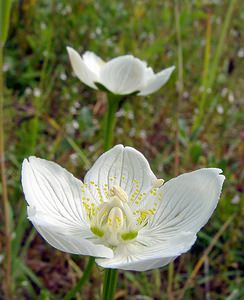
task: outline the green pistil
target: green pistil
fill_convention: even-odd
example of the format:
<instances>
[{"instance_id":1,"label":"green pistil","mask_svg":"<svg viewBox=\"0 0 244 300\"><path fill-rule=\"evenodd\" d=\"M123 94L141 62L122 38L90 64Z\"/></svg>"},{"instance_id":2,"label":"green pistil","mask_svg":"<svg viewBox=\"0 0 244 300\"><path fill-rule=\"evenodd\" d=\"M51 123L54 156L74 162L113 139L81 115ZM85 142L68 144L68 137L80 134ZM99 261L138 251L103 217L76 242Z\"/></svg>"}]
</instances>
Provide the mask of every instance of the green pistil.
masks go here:
<instances>
[{"instance_id":1,"label":"green pistil","mask_svg":"<svg viewBox=\"0 0 244 300\"><path fill-rule=\"evenodd\" d=\"M93 233L97 236L101 238L102 237L104 236L104 232L100 229L94 226L93 226L90 228Z\"/></svg>"},{"instance_id":2,"label":"green pistil","mask_svg":"<svg viewBox=\"0 0 244 300\"><path fill-rule=\"evenodd\" d=\"M121 237L124 241L131 240L137 237L138 233L137 231L131 231L129 232L128 232L121 234Z\"/></svg>"}]
</instances>

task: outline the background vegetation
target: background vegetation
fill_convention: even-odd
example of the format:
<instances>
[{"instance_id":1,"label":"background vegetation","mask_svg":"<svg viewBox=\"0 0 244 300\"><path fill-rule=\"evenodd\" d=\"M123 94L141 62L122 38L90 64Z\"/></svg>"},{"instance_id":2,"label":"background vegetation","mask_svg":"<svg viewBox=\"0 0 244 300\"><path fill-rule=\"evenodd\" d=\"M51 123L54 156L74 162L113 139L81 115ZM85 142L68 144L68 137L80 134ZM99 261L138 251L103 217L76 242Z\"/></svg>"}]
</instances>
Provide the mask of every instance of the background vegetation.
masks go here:
<instances>
[{"instance_id":1,"label":"background vegetation","mask_svg":"<svg viewBox=\"0 0 244 300\"><path fill-rule=\"evenodd\" d=\"M102 152L102 121L106 108L104 94L90 89L73 76L65 47L69 45L82 52L89 50L96 53L106 60L119 55L130 53L146 61L157 71L175 64L176 70L167 85L150 97L135 97L124 101L117 114L117 125L115 142L133 146L145 154L158 177L168 180L179 173L210 166L222 168L226 177L222 199L213 217L200 233L197 242L190 252L180 257L169 267L145 273L120 272L116 299L244 299L244 257L243 253L244 207L241 195L243 191L243 177L241 161L244 148L243 111L244 73L243 69L244 47L243 41L244 2L232 0L160 1L149 0L133 1L70 1L26 0L13 2L8 40L4 53L4 74L6 86L4 94L4 126L8 190L10 205L12 283L14 296L19 299L62 299L75 284L82 274L87 258L68 255L52 248L38 235L26 218L26 207L20 183L21 163L26 156L33 155L56 161L78 177L83 178L89 167ZM75 299L100 299L102 270L95 266L89 281ZM0 224L0 299L4 299L3 288L6 279L4 271L5 245L4 222ZM4 217L1 208L0 219Z\"/></svg>"}]
</instances>

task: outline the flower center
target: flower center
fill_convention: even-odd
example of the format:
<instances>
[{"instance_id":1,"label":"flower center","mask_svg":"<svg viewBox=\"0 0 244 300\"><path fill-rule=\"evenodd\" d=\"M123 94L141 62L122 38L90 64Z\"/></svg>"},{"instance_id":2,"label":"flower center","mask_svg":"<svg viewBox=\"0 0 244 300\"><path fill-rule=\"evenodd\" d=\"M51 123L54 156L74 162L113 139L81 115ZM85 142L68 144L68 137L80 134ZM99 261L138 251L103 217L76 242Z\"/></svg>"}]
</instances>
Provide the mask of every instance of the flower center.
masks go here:
<instances>
[{"instance_id":1,"label":"flower center","mask_svg":"<svg viewBox=\"0 0 244 300\"><path fill-rule=\"evenodd\" d=\"M135 192L132 194L130 199L125 191L119 185L113 185L108 191L106 187L106 201L101 201L101 204L96 207L94 203L82 202L87 213L88 218L90 222L90 228L93 234L100 238L103 242L105 244L111 247L115 247L121 243L131 241L137 237L139 230L147 224L151 216L155 215L157 203L156 202L161 200L162 197L157 194L157 190L163 184L163 180L159 179L154 182L154 183L149 191L145 193L138 194L138 181L135 182L136 186ZM150 206L141 205L141 200L151 196L154 201L149 200ZM91 181L91 185L95 186L95 183ZM101 194L99 188L97 192Z\"/></svg>"},{"instance_id":2,"label":"flower center","mask_svg":"<svg viewBox=\"0 0 244 300\"><path fill-rule=\"evenodd\" d=\"M123 241L130 240L134 239L138 234L138 230L135 225L134 218L133 214L128 204L128 196L126 192L119 186L113 186L109 191L108 197L109 197L107 202L104 202L97 207L96 212L91 219L91 231L96 235L104 240L108 244L111 246L116 246Z\"/></svg>"}]
</instances>

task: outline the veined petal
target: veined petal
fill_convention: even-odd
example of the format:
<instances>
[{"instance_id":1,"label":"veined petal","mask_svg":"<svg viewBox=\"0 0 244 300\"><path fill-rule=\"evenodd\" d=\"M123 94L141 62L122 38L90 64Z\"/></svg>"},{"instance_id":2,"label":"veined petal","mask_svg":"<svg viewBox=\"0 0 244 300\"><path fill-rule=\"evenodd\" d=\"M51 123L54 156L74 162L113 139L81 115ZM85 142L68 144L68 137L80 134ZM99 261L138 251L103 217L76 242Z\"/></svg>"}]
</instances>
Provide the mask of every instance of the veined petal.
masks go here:
<instances>
[{"instance_id":1,"label":"veined petal","mask_svg":"<svg viewBox=\"0 0 244 300\"><path fill-rule=\"evenodd\" d=\"M149 235L155 234L159 236L170 237L178 235L182 230L187 231L191 231L197 233L206 223L212 214L218 202L225 177L220 174L222 170L214 168L205 168L181 175L165 183L160 190L162 193L162 200L155 214L148 223L148 228L143 229L148 231Z\"/></svg>"},{"instance_id":2,"label":"veined petal","mask_svg":"<svg viewBox=\"0 0 244 300\"><path fill-rule=\"evenodd\" d=\"M87 85L95 89L97 89L96 85L93 83L98 81L98 67L99 63L98 61L98 57L95 58L95 55L87 54L84 55L85 62L84 60L83 60L77 51L70 47L67 47L67 49L72 67L75 74L79 79Z\"/></svg>"},{"instance_id":3,"label":"veined petal","mask_svg":"<svg viewBox=\"0 0 244 300\"><path fill-rule=\"evenodd\" d=\"M130 55L124 55L126 56L121 56L113 59L106 63L101 69L100 78L99 82L103 85L114 94L119 94L124 95L132 93L136 91L139 91L144 82L145 70L145 65L139 60Z\"/></svg>"},{"instance_id":4,"label":"veined petal","mask_svg":"<svg viewBox=\"0 0 244 300\"><path fill-rule=\"evenodd\" d=\"M90 238L93 236L89 228L82 225L82 223L80 224L75 223L70 220L58 215L49 214L32 206L27 206L27 212L28 218L32 223L32 221L39 225L40 226L48 228L55 232L64 234L65 235L72 235L76 234L83 238Z\"/></svg>"},{"instance_id":5,"label":"veined petal","mask_svg":"<svg viewBox=\"0 0 244 300\"><path fill-rule=\"evenodd\" d=\"M83 61L88 68L89 69L98 76L96 77L99 78L100 71L102 67L105 63L102 59L92 52L88 51L84 53L82 57L83 59Z\"/></svg>"},{"instance_id":6,"label":"veined petal","mask_svg":"<svg viewBox=\"0 0 244 300\"><path fill-rule=\"evenodd\" d=\"M115 251L113 258L105 259L97 259L96 263L105 268L116 268L125 270L140 271L145 271L164 266L181 254L189 250L194 243L196 239L196 235L190 232L181 232L177 237L160 242L156 241L150 245L143 245L142 243L143 239L137 243L120 245Z\"/></svg>"},{"instance_id":7,"label":"veined petal","mask_svg":"<svg viewBox=\"0 0 244 300\"><path fill-rule=\"evenodd\" d=\"M145 96L150 94L156 91L162 87L168 80L170 77L172 73L175 68L174 66L167 68L156 74L154 74L149 77L148 78L143 87L141 88L139 93L138 94L138 95Z\"/></svg>"},{"instance_id":8,"label":"veined petal","mask_svg":"<svg viewBox=\"0 0 244 300\"><path fill-rule=\"evenodd\" d=\"M49 216L37 211L29 206L28 211L28 216L30 220L33 224L37 230L48 243L52 246L59 250L70 253L75 254L86 255L98 257L104 257L109 258L113 257L113 251L109 248L103 245L95 244L91 241L86 239L89 234L89 230L84 230L79 232L77 226L72 228L61 222L49 217Z\"/></svg>"},{"instance_id":9,"label":"veined petal","mask_svg":"<svg viewBox=\"0 0 244 300\"><path fill-rule=\"evenodd\" d=\"M34 157L29 157L29 160L25 159L22 166L22 185L26 200L31 207L35 207L36 211L41 211L52 217L58 218L64 222L78 226L82 225L84 226L88 226L81 202L83 196L82 191L83 183L66 170L55 163L42 159Z\"/></svg>"},{"instance_id":10,"label":"veined petal","mask_svg":"<svg viewBox=\"0 0 244 300\"><path fill-rule=\"evenodd\" d=\"M130 147L125 147L122 145L118 145L101 155L86 175L84 181L88 186L92 194L94 199L101 200L107 200L107 193L112 186L118 185L128 194L129 198L136 192L136 196L148 190L156 178L151 170L148 162L144 156L138 151Z\"/></svg>"}]
</instances>

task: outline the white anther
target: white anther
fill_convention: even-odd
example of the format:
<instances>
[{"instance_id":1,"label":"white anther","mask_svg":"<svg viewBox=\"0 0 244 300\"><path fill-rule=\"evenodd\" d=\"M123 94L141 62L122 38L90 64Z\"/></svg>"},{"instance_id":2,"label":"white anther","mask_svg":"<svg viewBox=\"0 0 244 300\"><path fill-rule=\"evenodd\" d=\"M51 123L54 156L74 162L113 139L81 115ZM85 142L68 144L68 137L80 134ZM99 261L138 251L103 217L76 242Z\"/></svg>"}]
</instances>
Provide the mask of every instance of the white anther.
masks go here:
<instances>
[{"instance_id":1,"label":"white anther","mask_svg":"<svg viewBox=\"0 0 244 300\"><path fill-rule=\"evenodd\" d=\"M159 188L164 184L164 180L162 179L156 179L154 182L152 187L155 188Z\"/></svg>"}]
</instances>

